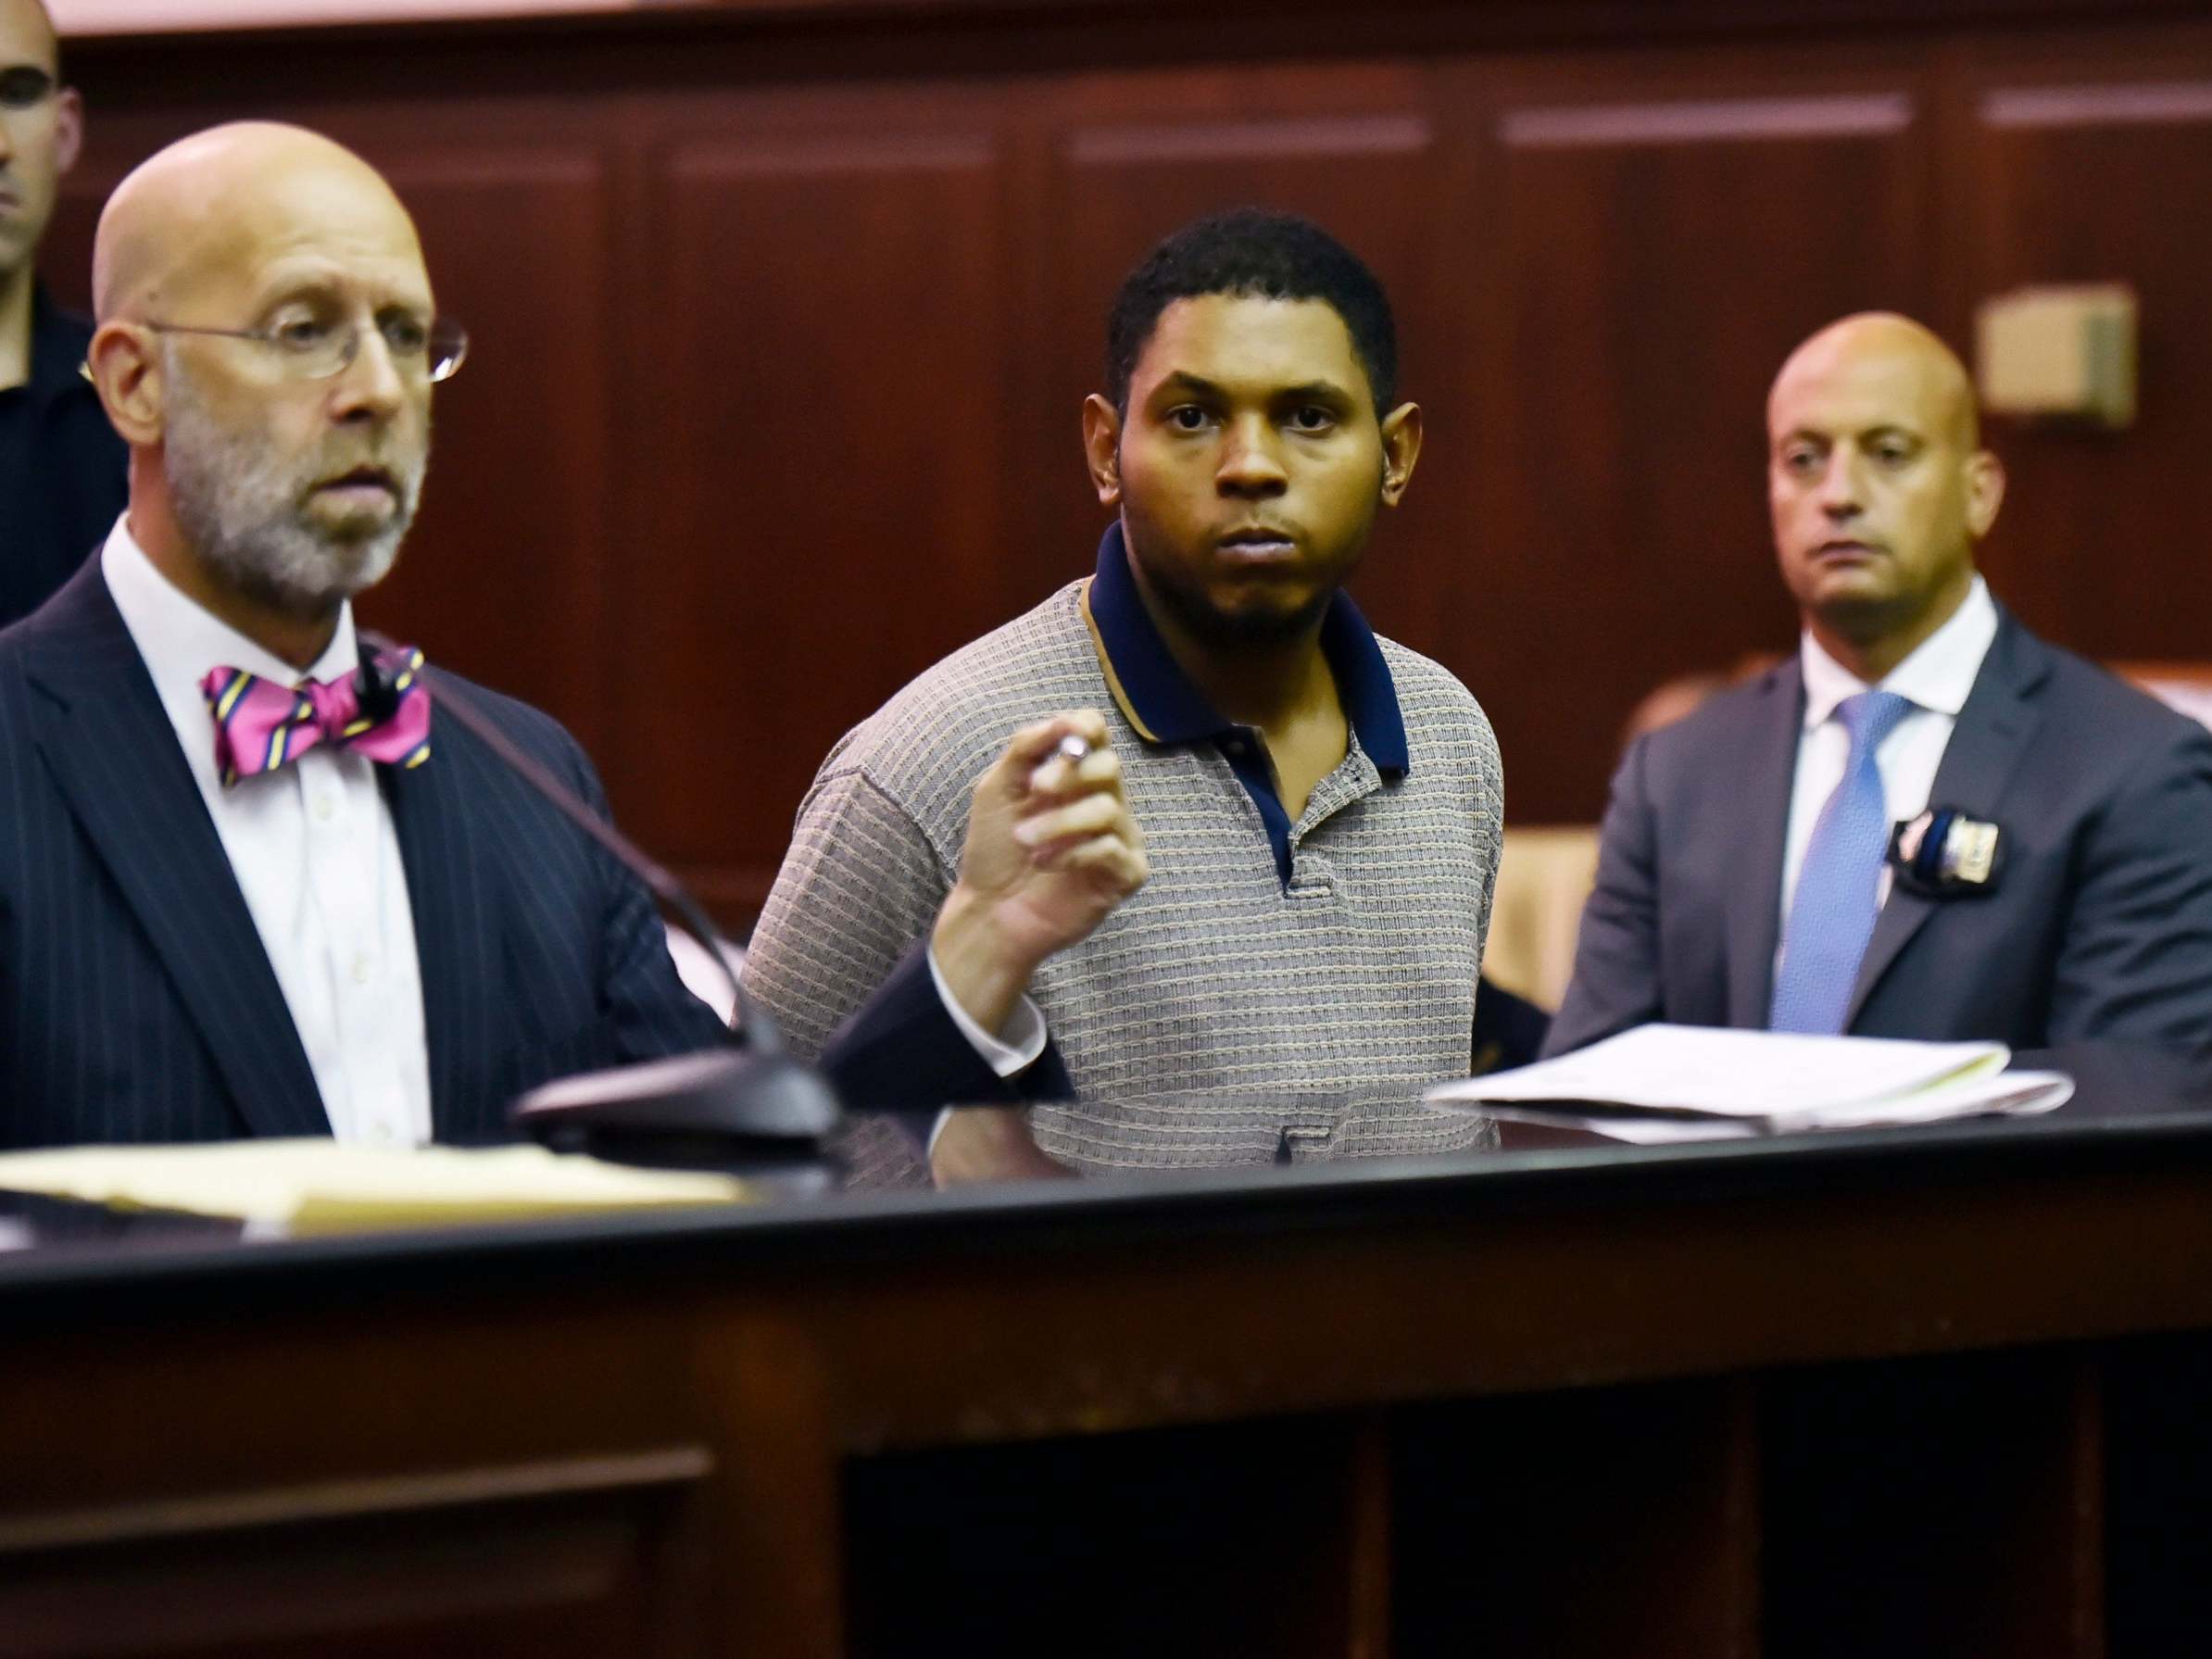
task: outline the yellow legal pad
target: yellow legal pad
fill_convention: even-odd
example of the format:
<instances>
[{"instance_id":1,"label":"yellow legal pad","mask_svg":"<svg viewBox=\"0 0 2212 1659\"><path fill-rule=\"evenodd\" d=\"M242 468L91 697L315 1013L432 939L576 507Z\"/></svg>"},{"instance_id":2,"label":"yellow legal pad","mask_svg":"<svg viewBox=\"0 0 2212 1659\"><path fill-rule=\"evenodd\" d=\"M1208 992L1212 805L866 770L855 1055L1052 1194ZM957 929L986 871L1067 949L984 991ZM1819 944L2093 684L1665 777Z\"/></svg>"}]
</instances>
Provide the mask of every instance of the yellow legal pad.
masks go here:
<instances>
[{"instance_id":1,"label":"yellow legal pad","mask_svg":"<svg viewBox=\"0 0 2212 1659\"><path fill-rule=\"evenodd\" d=\"M468 1223L747 1202L745 1183L728 1175L638 1169L525 1144L488 1149L368 1147L317 1137L187 1145L94 1147L0 1154L0 1189L85 1200L124 1208L180 1210L300 1233Z\"/></svg>"}]
</instances>

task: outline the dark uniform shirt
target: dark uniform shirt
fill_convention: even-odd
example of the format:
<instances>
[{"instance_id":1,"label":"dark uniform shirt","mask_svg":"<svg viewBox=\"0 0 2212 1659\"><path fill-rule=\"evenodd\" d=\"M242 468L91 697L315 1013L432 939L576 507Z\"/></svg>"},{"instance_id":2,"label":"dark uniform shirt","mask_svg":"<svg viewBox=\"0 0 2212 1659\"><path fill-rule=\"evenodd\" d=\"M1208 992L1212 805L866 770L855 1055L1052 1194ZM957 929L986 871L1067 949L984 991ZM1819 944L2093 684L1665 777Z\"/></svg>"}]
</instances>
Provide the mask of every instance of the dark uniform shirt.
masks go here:
<instances>
[{"instance_id":1,"label":"dark uniform shirt","mask_svg":"<svg viewBox=\"0 0 2212 1659\"><path fill-rule=\"evenodd\" d=\"M95 389L79 374L93 331L84 320L58 309L42 289L34 294L29 381L0 392L0 625L13 622L40 607L104 540L124 508L127 489L127 448L107 420Z\"/></svg>"}]
</instances>

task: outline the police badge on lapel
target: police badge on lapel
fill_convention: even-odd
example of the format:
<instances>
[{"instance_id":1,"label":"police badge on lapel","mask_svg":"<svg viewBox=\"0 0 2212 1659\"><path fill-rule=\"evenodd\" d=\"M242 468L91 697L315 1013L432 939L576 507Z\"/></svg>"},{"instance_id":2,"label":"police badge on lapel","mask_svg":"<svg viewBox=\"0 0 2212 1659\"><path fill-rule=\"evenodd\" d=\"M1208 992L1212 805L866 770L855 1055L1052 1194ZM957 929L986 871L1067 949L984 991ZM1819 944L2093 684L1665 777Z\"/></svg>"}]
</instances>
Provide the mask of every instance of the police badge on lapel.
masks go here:
<instances>
[{"instance_id":1,"label":"police badge on lapel","mask_svg":"<svg viewBox=\"0 0 2212 1659\"><path fill-rule=\"evenodd\" d=\"M2006 848L1998 823L1975 819L1953 807L1932 807L1915 819L1894 825L1888 858L1900 886L1924 897L1939 899L1985 895L1996 889Z\"/></svg>"}]
</instances>

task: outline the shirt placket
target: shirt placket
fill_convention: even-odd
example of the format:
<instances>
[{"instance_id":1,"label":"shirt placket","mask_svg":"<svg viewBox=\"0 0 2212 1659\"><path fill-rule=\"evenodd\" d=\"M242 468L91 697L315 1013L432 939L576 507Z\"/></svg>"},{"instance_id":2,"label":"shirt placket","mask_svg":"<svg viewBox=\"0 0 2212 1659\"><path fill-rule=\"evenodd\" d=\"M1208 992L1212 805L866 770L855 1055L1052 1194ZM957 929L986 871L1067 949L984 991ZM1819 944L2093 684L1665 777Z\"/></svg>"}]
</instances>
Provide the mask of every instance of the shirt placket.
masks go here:
<instances>
[{"instance_id":1,"label":"shirt placket","mask_svg":"<svg viewBox=\"0 0 2212 1659\"><path fill-rule=\"evenodd\" d=\"M381 929L380 873L373 794L354 786L345 758L325 751L302 758L309 835L309 873L323 917L336 993L333 1009L338 1049L349 1086L351 1114L358 1134L371 1144L400 1144L411 1138L394 1046L390 1043L392 972Z\"/></svg>"},{"instance_id":2,"label":"shirt placket","mask_svg":"<svg viewBox=\"0 0 2212 1659\"><path fill-rule=\"evenodd\" d=\"M1359 746L1356 733L1351 736L1345 758L1317 785L1298 822L1290 827L1291 875L1286 890L1290 896L1317 901L1333 900L1338 897L1338 876L1334 862L1323 850L1309 845L1330 821L1380 786L1380 773Z\"/></svg>"}]
</instances>

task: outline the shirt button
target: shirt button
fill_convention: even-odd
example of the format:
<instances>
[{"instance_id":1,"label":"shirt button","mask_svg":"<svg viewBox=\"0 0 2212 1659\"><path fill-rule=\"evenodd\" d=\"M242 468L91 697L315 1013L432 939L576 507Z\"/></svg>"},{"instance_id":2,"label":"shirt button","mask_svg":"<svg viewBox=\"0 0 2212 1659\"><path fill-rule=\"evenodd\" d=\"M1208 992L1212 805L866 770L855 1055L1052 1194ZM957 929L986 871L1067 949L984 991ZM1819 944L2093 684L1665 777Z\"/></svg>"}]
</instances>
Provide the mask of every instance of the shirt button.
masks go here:
<instances>
[{"instance_id":1,"label":"shirt button","mask_svg":"<svg viewBox=\"0 0 2212 1659\"><path fill-rule=\"evenodd\" d=\"M358 986L367 986L373 976L374 964L371 957L365 953L358 953L352 961L352 978Z\"/></svg>"},{"instance_id":2,"label":"shirt button","mask_svg":"<svg viewBox=\"0 0 2212 1659\"><path fill-rule=\"evenodd\" d=\"M368 1127L368 1137L374 1143L387 1145L392 1144L396 1137L395 1129L390 1122L382 1118L371 1121Z\"/></svg>"},{"instance_id":3,"label":"shirt button","mask_svg":"<svg viewBox=\"0 0 2212 1659\"><path fill-rule=\"evenodd\" d=\"M333 819L336 811L334 799L327 793L317 794L313 806L314 816L319 822L327 823Z\"/></svg>"}]
</instances>

